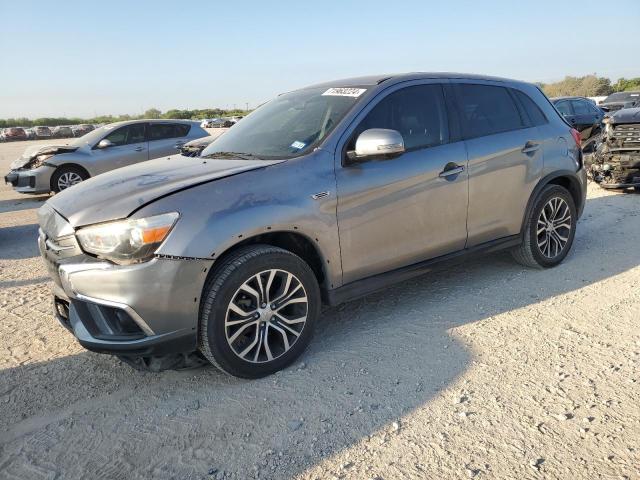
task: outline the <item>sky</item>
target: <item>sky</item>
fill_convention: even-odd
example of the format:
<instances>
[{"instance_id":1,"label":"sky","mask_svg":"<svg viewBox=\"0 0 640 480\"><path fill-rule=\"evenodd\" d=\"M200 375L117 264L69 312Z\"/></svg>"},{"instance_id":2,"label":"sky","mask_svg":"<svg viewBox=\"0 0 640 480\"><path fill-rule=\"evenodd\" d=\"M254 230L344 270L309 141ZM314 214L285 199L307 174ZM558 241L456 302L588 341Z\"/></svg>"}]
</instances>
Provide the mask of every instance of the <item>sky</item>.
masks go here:
<instances>
[{"instance_id":1,"label":"sky","mask_svg":"<svg viewBox=\"0 0 640 480\"><path fill-rule=\"evenodd\" d=\"M375 1L219 1L108 0L99 2L67 0L61 1L0 0L0 118L137 114L154 107L164 111L173 108L252 108L280 93L311 84L359 75L419 71L442 71L486 74L532 81L555 82L566 75L579 76L593 73L612 78L640 76L639 48L640 0L616 0L614 12L608 12L606 1L456 1Z\"/></svg>"}]
</instances>

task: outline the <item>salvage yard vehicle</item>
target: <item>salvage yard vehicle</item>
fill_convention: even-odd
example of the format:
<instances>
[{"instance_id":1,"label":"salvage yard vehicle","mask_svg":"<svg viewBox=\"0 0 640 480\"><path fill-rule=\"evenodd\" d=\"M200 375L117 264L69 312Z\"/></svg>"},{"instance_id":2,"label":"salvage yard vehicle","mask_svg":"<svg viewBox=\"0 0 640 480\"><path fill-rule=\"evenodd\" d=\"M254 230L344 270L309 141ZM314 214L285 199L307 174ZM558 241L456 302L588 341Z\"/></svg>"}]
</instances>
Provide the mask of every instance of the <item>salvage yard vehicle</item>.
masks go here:
<instances>
[{"instance_id":1,"label":"salvage yard vehicle","mask_svg":"<svg viewBox=\"0 0 640 480\"><path fill-rule=\"evenodd\" d=\"M66 138L73 137L73 132L70 126L57 126L53 128L52 132L52 136L55 138Z\"/></svg>"},{"instance_id":2,"label":"salvage yard vehicle","mask_svg":"<svg viewBox=\"0 0 640 480\"><path fill-rule=\"evenodd\" d=\"M633 187L636 191L640 191L640 108L631 108L617 111L605 120L605 129L602 141L598 147L589 166L590 177L603 188L612 189L620 189Z\"/></svg>"},{"instance_id":3,"label":"salvage yard vehicle","mask_svg":"<svg viewBox=\"0 0 640 480\"><path fill-rule=\"evenodd\" d=\"M189 157L198 157L206 147L210 145L217 137L209 136L193 140L183 145L180 150L181 155Z\"/></svg>"},{"instance_id":4,"label":"salvage yard vehicle","mask_svg":"<svg viewBox=\"0 0 640 480\"><path fill-rule=\"evenodd\" d=\"M22 156L11 164L11 170L5 177L5 182L10 183L17 192L33 194L59 192L92 177L108 171L178 152L185 142L209 135L195 122L180 120L136 120L110 124L95 130L75 140L68 145L37 145L26 149Z\"/></svg>"},{"instance_id":5,"label":"salvage yard vehicle","mask_svg":"<svg viewBox=\"0 0 640 480\"><path fill-rule=\"evenodd\" d=\"M317 85L283 94L260 107L204 150L199 158L177 156L143 163L95 177L49 199L39 211L39 248L54 281L55 316L87 349L115 355L138 368L156 369L185 367L204 358L228 374L250 378L266 376L292 363L308 346L323 303L334 305L431 270L435 263L473 253L510 249L517 261L531 268L556 267L568 255L587 196L579 133L569 126L536 85L491 77L421 73L363 77Z\"/></svg>"},{"instance_id":6,"label":"salvage yard vehicle","mask_svg":"<svg viewBox=\"0 0 640 480\"><path fill-rule=\"evenodd\" d=\"M71 127L72 131L74 137L81 137L86 134L94 130L95 129L93 125L89 124L82 124L80 125L76 125Z\"/></svg>"},{"instance_id":7,"label":"salvage yard vehicle","mask_svg":"<svg viewBox=\"0 0 640 480\"><path fill-rule=\"evenodd\" d=\"M590 151L594 142L602 131L602 122L604 118L604 111L600 109L591 101L584 97L558 97L550 99L556 108L563 116L568 123L580 132L583 147L583 151L587 147Z\"/></svg>"},{"instance_id":8,"label":"salvage yard vehicle","mask_svg":"<svg viewBox=\"0 0 640 480\"><path fill-rule=\"evenodd\" d=\"M621 109L628 108L640 107L640 92L635 91L633 92L620 92L614 93L605 98L598 106L607 112L613 112Z\"/></svg>"},{"instance_id":9,"label":"salvage yard vehicle","mask_svg":"<svg viewBox=\"0 0 640 480\"><path fill-rule=\"evenodd\" d=\"M5 141L26 140L28 137L25 129L18 127L11 127L9 128L5 128L3 132L3 136Z\"/></svg>"},{"instance_id":10,"label":"salvage yard vehicle","mask_svg":"<svg viewBox=\"0 0 640 480\"><path fill-rule=\"evenodd\" d=\"M52 137L52 133L49 127L43 126L34 126L33 130L37 139L43 139L50 138Z\"/></svg>"}]
</instances>

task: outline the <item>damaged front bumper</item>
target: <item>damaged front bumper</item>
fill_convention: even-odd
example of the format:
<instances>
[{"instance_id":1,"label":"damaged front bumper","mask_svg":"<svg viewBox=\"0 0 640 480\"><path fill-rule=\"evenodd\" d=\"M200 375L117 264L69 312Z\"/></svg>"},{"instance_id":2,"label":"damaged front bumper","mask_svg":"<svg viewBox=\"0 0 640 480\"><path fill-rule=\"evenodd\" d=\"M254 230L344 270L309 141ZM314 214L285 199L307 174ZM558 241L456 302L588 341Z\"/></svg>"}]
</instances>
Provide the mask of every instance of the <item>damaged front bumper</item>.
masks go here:
<instances>
[{"instance_id":1,"label":"damaged front bumper","mask_svg":"<svg viewBox=\"0 0 640 480\"><path fill-rule=\"evenodd\" d=\"M54 312L59 322L74 335L82 346L91 351L116 355L125 359L146 358L190 353L196 350L198 317L200 297L207 273L212 261L203 259L174 259L154 258L147 262L124 266L98 260L83 253L72 233L56 238L47 236L41 229L38 241L39 249L53 280Z\"/></svg>"},{"instance_id":2,"label":"damaged front bumper","mask_svg":"<svg viewBox=\"0 0 640 480\"><path fill-rule=\"evenodd\" d=\"M613 124L607 126L603 143L597 149L588 166L589 175L592 180L604 188L611 189L635 188L640 190L640 124Z\"/></svg>"},{"instance_id":3,"label":"damaged front bumper","mask_svg":"<svg viewBox=\"0 0 640 480\"><path fill-rule=\"evenodd\" d=\"M51 190L51 177L56 168L48 165L43 165L34 169L15 169L10 171L4 178L5 183L11 185L15 191L22 193L35 194L49 193Z\"/></svg>"}]
</instances>

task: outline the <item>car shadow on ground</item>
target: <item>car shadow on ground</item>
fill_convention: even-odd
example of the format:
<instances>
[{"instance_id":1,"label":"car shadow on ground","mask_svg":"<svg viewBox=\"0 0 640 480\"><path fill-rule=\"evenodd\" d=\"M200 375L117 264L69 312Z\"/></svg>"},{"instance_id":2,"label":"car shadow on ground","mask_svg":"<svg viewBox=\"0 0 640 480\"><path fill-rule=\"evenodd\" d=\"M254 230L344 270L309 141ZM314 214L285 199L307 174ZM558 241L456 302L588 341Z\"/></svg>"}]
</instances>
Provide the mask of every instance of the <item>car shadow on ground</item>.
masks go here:
<instances>
[{"instance_id":1,"label":"car shadow on ground","mask_svg":"<svg viewBox=\"0 0 640 480\"><path fill-rule=\"evenodd\" d=\"M50 198L50 195L40 195L38 196L26 196L21 198L0 200L0 213L15 212L28 209L39 208L44 202Z\"/></svg>"},{"instance_id":2,"label":"car shadow on ground","mask_svg":"<svg viewBox=\"0 0 640 480\"><path fill-rule=\"evenodd\" d=\"M38 234L38 224L27 224L12 226L0 227L0 259L23 259L35 257L39 255L37 244Z\"/></svg>"},{"instance_id":3,"label":"car shadow on ground","mask_svg":"<svg viewBox=\"0 0 640 480\"><path fill-rule=\"evenodd\" d=\"M589 201L572 251L564 263L551 272L526 269L514 263L506 252L489 255L462 263L444 265L425 276L392 287L362 299L325 310L314 339L305 355L289 369L264 379L248 381L225 376L213 368L155 374L137 373L113 358L86 352L0 371L0 400L15 406L4 414L0 428L1 462L7 472L26 472L30 467L59 472L65 478L83 478L90 468L105 474L130 471L141 477L171 478L204 477L210 467L233 472L233 478L252 478L254 466L263 478L290 478L317 464L322 459L385 429L405 414L432 401L465 372L473 358L473 350L452 336L451 329L535 304L619 274L640 265L640 252L626 241L638 219L614 214L617 208L636 199L624 195L598 197ZM606 262L593 261L598 255L608 258Z\"/></svg>"}]
</instances>

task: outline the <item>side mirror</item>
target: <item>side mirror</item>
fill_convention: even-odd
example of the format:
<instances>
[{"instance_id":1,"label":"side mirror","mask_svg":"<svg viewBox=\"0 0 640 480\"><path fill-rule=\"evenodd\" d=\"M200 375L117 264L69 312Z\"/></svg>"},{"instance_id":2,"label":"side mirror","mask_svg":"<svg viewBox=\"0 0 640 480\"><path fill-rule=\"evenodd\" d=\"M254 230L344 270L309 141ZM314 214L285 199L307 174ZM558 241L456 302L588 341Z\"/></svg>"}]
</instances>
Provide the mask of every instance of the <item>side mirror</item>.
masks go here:
<instances>
[{"instance_id":1,"label":"side mirror","mask_svg":"<svg viewBox=\"0 0 640 480\"><path fill-rule=\"evenodd\" d=\"M105 149L111 147L115 146L114 145L111 141L107 139L103 139L98 143L97 148L101 149Z\"/></svg>"},{"instance_id":2,"label":"side mirror","mask_svg":"<svg viewBox=\"0 0 640 480\"><path fill-rule=\"evenodd\" d=\"M356 141L355 150L347 152L349 160L356 162L375 159L383 159L396 157L405 152L403 137L398 131L390 129L376 129L367 129L359 135Z\"/></svg>"}]
</instances>

